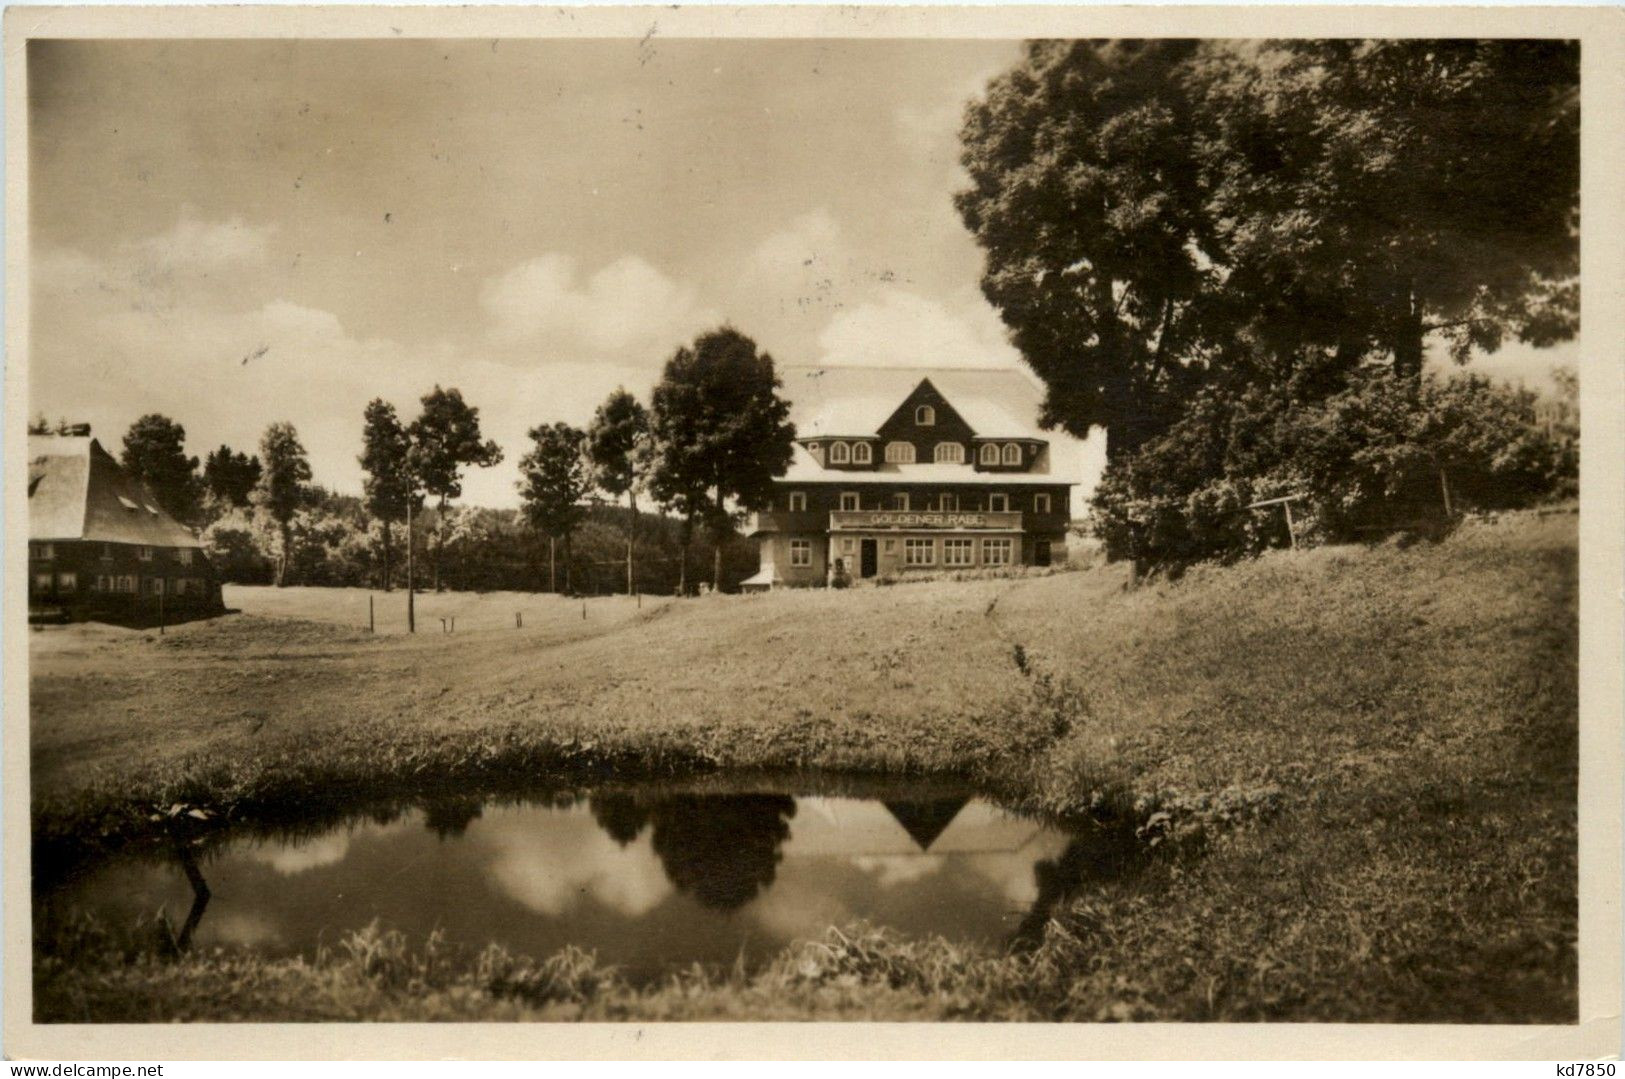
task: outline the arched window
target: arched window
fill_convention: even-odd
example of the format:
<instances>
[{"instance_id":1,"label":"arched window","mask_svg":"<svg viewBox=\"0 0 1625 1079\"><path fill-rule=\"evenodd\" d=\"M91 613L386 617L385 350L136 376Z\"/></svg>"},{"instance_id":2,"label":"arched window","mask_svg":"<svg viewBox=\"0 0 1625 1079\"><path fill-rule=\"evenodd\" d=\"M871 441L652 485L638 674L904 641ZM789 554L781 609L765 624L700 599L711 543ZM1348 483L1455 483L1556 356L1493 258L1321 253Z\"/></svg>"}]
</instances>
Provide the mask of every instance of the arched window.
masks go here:
<instances>
[{"instance_id":1,"label":"arched window","mask_svg":"<svg viewBox=\"0 0 1625 1079\"><path fill-rule=\"evenodd\" d=\"M954 463L958 464L964 462L964 448L961 443L944 441L936 444L934 452L934 462L939 463Z\"/></svg>"},{"instance_id":2,"label":"arched window","mask_svg":"<svg viewBox=\"0 0 1625 1079\"><path fill-rule=\"evenodd\" d=\"M1003 463L1006 465L1020 465L1022 458L1021 447L1015 443L1006 443L1003 449Z\"/></svg>"},{"instance_id":3,"label":"arched window","mask_svg":"<svg viewBox=\"0 0 1625 1079\"><path fill-rule=\"evenodd\" d=\"M844 464L850 462L850 449L847 443L837 440L830 445L829 454L829 463L834 464Z\"/></svg>"},{"instance_id":4,"label":"arched window","mask_svg":"<svg viewBox=\"0 0 1625 1079\"><path fill-rule=\"evenodd\" d=\"M921 405L917 407L915 417L916 424L922 426L932 426L935 422L935 415L934 408L929 405Z\"/></svg>"},{"instance_id":5,"label":"arched window","mask_svg":"<svg viewBox=\"0 0 1625 1079\"><path fill-rule=\"evenodd\" d=\"M1000 460L1000 453L999 446L994 443L984 443L979 450L980 464L985 465L998 465Z\"/></svg>"},{"instance_id":6,"label":"arched window","mask_svg":"<svg viewBox=\"0 0 1625 1079\"><path fill-rule=\"evenodd\" d=\"M866 442L858 442L852 446L852 463L867 465L872 463L872 446Z\"/></svg>"},{"instance_id":7,"label":"arched window","mask_svg":"<svg viewBox=\"0 0 1625 1079\"><path fill-rule=\"evenodd\" d=\"M911 464L916 462L916 449L914 443L901 441L888 442L885 448L885 459L887 463Z\"/></svg>"}]
</instances>

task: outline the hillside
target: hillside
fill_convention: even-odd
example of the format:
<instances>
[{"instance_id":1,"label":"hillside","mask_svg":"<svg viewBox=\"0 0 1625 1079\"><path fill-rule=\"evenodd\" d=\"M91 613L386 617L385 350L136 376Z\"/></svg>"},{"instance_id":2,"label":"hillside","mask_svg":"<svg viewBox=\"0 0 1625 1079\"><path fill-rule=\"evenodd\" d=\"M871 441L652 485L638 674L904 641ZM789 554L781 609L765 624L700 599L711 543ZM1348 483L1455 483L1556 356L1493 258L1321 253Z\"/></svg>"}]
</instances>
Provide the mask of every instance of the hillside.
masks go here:
<instances>
[{"instance_id":1,"label":"hillside","mask_svg":"<svg viewBox=\"0 0 1625 1079\"><path fill-rule=\"evenodd\" d=\"M1118 567L1030 578L634 603L621 598L538 606L520 630L508 623L411 637L249 614L143 634L76 625L32 636L33 774L37 837L138 830L148 806L178 801L269 815L313 812L334 799L549 774L574 778L725 766L970 774L1014 802L1074 813L1103 797L1168 813L1174 852L1155 869L1155 885L1115 885L1079 899L1047 946L1049 973L980 1007L1039 1016L1571 1020L1575 1010L1576 516L1564 513L1469 523L1442 544L1292 551L1127 592ZM732 991L721 985L685 1001L682 1015L727 1014ZM910 1008L961 1014L927 991ZM809 999L786 1007L825 1014L839 1005Z\"/></svg>"}]
</instances>

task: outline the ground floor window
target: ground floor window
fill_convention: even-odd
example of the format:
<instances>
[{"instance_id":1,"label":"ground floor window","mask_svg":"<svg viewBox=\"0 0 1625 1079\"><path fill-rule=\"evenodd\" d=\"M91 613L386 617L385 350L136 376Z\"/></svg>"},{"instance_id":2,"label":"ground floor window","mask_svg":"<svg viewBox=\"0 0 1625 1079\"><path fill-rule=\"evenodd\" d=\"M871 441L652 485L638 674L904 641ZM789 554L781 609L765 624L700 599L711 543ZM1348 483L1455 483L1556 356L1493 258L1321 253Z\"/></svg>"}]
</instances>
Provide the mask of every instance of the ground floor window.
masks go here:
<instances>
[{"instance_id":1,"label":"ground floor window","mask_svg":"<svg viewBox=\"0 0 1625 1079\"><path fill-rule=\"evenodd\" d=\"M1051 501L1049 493L1039 493L1034 495L1034 512L1044 514L1051 512Z\"/></svg>"},{"instance_id":2,"label":"ground floor window","mask_svg":"<svg viewBox=\"0 0 1625 1079\"><path fill-rule=\"evenodd\" d=\"M886 552L890 553L895 551L896 547L896 540L888 537L884 542L884 548Z\"/></svg>"},{"instance_id":3,"label":"ground floor window","mask_svg":"<svg viewBox=\"0 0 1625 1079\"><path fill-rule=\"evenodd\" d=\"M116 578L117 582L117 591L122 593L133 594L137 593L137 588L138 578L134 575L122 575Z\"/></svg>"},{"instance_id":4,"label":"ground floor window","mask_svg":"<svg viewBox=\"0 0 1625 1079\"><path fill-rule=\"evenodd\" d=\"M983 563L990 565L1011 565L1013 544L1010 538L987 538L982 541L983 551Z\"/></svg>"},{"instance_id":5,"label":"ground floor window","mask_svg":"<svg viewBox=\"0 0 1625 1079\"><path fill-rule=\"evenodd\" d=\"M66 592L76 592L78 587L76 573L72 572L57 573L57 587L59 591Z\"/></svg>"},{"instance_id":6,"label":"ground floor window","mask_svg":"<svg viewBox=\"0 0 1625 1079\"><path fill-rule=\"evenodd\" d=\"M806 539L793 539L789 541L790 562L791 566L811 566L811 541Z\"/></svg>"},{"instance_id":7,"label":"ground floor window","mask_svg":"<svg viewBox=\"0 0 1625 1079\"><path fill-rule=\"evenodd\" d=\"M48 592L52 591L53 585L53 575L48 572L43 573L36 573L34 576L35 590L41 592Z\"/></svg>"},{"instance_id":8,"label":"ground floor window","mask_svg":"<svg viewBox=\"0 0 1625 1079\"><path fill-rule=\"evenodd\" d=\"M164 579L159 577L149 577L144 579L147 592L151 595L161 595L164 591Z\"/></svg>"},{"instance_id":9,"label":"ground floor window","mask_svg":"<svg viewBox=\"0 0 1625 1079\"><path fill-rule=\"evenodd\" d=\"M945 566L970 566L974 563L973 542L970 538L962 539L944 539L943 544L943 561Z\"/></svg>"},{"instance_id":10,"label":"ground floor window","mask_svg":"<svg viewBox=\"0 0 1625 1079\"><path fill-rule=\"evenodd\" d=\"M935 544L933 539L927 538L911 538L905 540L905 564L910 566L933 565L935 560Z\"/></svg>"},{"instance_id":11,"label":"ground floor window","mask_svg":"<svg viewBox=\"0 0 1625 1079\"><path fill-rule=\"evenodd\" d=\"M842 552L849 554L853 552L855 548L855 539L848 537L842 539Z\"/></svg>"}]
</instances>

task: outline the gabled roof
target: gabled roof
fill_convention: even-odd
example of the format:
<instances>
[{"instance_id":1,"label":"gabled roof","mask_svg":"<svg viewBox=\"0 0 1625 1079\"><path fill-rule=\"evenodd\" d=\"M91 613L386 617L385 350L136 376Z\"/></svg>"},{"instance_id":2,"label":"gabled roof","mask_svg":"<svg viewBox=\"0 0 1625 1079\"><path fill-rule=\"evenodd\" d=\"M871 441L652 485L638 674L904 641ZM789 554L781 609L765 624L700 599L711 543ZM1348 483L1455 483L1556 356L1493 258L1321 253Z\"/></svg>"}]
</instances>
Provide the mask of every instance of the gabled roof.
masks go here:
<instances>
[{"instance_id":1,"label":"gabled roof","mask_svg":"<svg viewBox=\"0 0 1625 1079\"><path fill-rule=\"evenodd\" d=\"M163 510L146 486L126 473L93 437L33 435L29 436L29 535L35 540L81 540L169 547L202 547L197 537Z\"/></svg>"},{"instance_id":2,"label":"gabled roof","mask_svg":"<svg viewBox=\"0 0 1625 1079\"><path fill-rule=\"evenodd\" d=\"M1017 368L967 368L788 366L780 368L784 396L791 402L791 417L799 438L838 436L872 436L923 381L929 380L979 437L1046 440L1052 437L1036 424L1044 398L1040 384Z\"/></svg>"}]
</instances>

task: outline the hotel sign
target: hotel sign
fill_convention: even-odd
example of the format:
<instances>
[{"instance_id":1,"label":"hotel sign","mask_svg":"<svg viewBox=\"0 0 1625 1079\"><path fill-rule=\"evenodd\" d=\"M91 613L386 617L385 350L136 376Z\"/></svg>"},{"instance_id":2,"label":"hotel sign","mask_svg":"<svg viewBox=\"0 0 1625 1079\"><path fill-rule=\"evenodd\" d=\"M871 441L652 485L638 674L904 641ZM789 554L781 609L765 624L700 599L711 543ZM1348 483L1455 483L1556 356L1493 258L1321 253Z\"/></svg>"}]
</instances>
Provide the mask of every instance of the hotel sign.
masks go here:
<instances>
[{"instance_id":1,"label":"hotel sign","mask_svg":"<svg viewBox=\"0 0 1625 1079\"><path fill-rule=\"evenodd\" d=\"M996 512L898 511L835 511L831 516L831 526L834 530L876 528L903 529L996 529L1020 530L1020 512Z\"/></svg>"}]
</instances>

